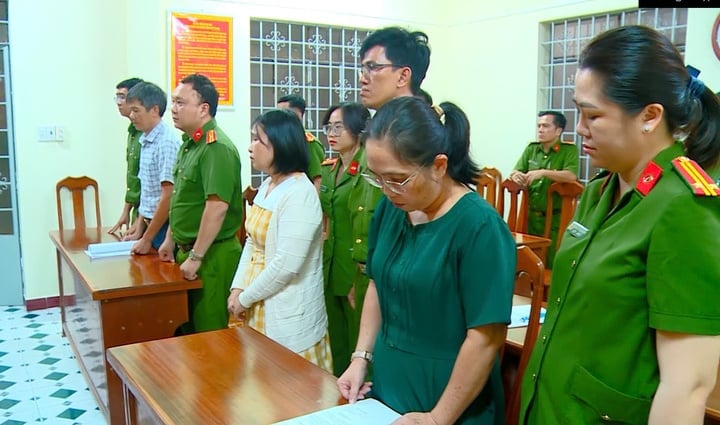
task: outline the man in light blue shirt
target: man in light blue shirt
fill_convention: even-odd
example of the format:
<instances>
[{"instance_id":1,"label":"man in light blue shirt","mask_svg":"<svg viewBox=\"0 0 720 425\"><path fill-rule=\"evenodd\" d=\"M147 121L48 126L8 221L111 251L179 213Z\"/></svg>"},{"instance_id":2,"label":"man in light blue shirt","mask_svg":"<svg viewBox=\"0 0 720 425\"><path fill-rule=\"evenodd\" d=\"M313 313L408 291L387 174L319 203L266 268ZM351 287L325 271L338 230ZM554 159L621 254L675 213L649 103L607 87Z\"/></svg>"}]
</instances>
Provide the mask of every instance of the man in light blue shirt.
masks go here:
<instances>
[{"instance_id":1,"label":"man in light blue shirt","mask_svg":"<svg viewBox=\"0 0 720 425\"><path fill-rule=\"evenodd\" d=\"M167 105L167 94L160 88L148 81L134 86L129 92L126 101L130 110L129 118L137 129L143 132L140 138L141 150L139 171L138 175L141 182L141 189L138 219L125 236L125 240L138 240L131 249L132 254L147 254L151 247L157 249L164 241L168 226L169 206L174 184L173 172L181 142L179 134L161 120Z\"/></svg>"}]
</instances>

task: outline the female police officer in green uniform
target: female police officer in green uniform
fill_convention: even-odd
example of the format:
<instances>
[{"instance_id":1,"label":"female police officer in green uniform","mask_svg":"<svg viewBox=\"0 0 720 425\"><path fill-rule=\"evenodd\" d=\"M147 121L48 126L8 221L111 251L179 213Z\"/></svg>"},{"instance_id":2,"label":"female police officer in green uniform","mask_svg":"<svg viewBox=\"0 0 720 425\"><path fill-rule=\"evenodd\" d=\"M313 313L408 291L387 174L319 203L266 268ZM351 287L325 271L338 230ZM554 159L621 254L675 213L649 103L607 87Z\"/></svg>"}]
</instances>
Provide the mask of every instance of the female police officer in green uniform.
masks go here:
<instances>
[{"instance_id":1,"label":"female police officer in green uniform","mask_svg":"<svg viewBox=\"0 0 720 425\"><path fill-rule=\"evenodd\" d=\"M549 310L523 379L520 422L528 424L702 424L706 398L714 386L720 352L720 264L717 260L720 247L720 190L701 168L716 165L720 151L720 104L712 92L686 71L681 57L668 38L647 27L631 26L608 31L595 38L580 56L574 99L579 111L577 131L583 138L583 149L595 166L606 169L588 184L556 258L549 298Z\"/></svg>"},{"instance_id":2,"label":"female police officer in green uniform","mask_svg":"<svg viewBox=\"0 0 720 425\"><path fill-rule=\"evenodd\" d=\"M329 108L323 122L323 128L331 148L339 154L339 158L326 161L323 166L320 193L321 204L326 218L327 238L324 245L325 298L328 317L328 325L335 375L342 373L350 362L350 355L356 344L363 301L368 284L364 269L367 255L367 238L371 217L382 194L381 190L369 184L361 175L366 169L365 151L360 141L360 135L370 117L369 111L361 103L343 103Z\"/></svg>"}]
</instances>

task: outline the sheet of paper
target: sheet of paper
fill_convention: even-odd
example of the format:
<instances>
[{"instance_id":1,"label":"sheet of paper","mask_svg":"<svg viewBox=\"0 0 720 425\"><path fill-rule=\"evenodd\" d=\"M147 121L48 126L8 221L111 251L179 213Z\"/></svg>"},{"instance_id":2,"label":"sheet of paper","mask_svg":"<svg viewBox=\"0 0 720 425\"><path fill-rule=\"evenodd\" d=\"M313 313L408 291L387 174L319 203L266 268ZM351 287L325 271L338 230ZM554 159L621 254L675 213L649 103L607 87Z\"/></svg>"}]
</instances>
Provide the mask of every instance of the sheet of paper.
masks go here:
<instances>
[{"instance_id":1,"label":"sheet of paper","mask_svg":"<svg viewBox=\"0 0 720 425\"><path fill-rule=\"evenodd\" d=\"M528 326L529 321L530 309L531 306L529 305L518 305L512 307L511 318L511 323L508 327L510 328ZM546 308L541 308L540 317L540 325L544 322L546 312Z\"/></svg>"},{"instance_id":2,"label":"sheet of paper","mask_svg":"<svg viewBox=\"0 0 720 425\"><path fill-rule=\"evenodd\" d=\"M334 407L291 419L276 423L275 425L383 425L390 424L401 416L399 414L375 399L365 399L352 404L348 404Z\"/></svg>"},{"instance_id":3,"label":"sheet of paper","mask_svg":"<svg viewBox=\"0 0 720 425\"><path fill-rule=\"evenodd\" d=\"M115 256L119 256L130 255L130 251L133 245L137 241L120 241L116 242L111 242L90 244L85 252L91 259L104 258Z\"/></svg>"}]
</instances>

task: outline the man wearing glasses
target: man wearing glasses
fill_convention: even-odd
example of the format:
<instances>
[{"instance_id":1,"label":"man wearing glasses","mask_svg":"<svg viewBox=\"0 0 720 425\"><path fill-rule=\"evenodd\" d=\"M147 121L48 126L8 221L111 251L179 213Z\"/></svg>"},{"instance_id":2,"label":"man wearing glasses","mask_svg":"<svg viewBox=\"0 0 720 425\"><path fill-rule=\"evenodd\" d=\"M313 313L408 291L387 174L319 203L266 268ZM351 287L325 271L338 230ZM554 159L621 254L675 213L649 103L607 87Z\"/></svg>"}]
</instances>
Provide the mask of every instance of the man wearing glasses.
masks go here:
<instances>
[{"instance_id":1,"label":"man wearing glasses","mask_svg":"<svg viewBox=\"0 0 720 425\"><path fill-rule=\"evenodd\" d=\"M140 198L140 181L138 176L139 168L141 146L139 140L142 132L136 129L131 122L128 127L126 158L127 165L126 178L126 187L125 200L122 212L118 220L108 233L115 233L122 230L123 226L127 229L132 224L132 220L136 217ZM116 94L114 99L120 115L129 119L130 110L126 103L126 98L130 89L144 80L137 78L131 78L122 81L116 85Z\"/></svg>"},{"instance_id":2,"label":"man wearing glasses","mask_svg":"<svg viewBox=\"0 0 720 425\"><path fill-rule=\"evenodd\" d=\"M325 149L323 145L312 133L305 131L306 140L309 144L308 149L310 156L310 160L308 168L308 175L318 191L319 191L321 179L321 165L325 157ZM304 117L306 106L306 102L304 98L298 95L291 94L280 97L277 102L277 107L281 109L290 109L298 116L304 126Z\"/></svg>"},{"instance_id":3,"label":"man wearing glasses","mask_svg":"<svg viewBox=\"0 0 720 425\"><path fill-rule=\"evenodd\" d=\"M366 107L376 110L388 101L396 97L417 95L428 70L430 58L430 50L428 44L428 36L424 33L419 31L411 32L398 27L388 27L376 31L366 38L360 49L361 65L359 69L359 81L361 85L360 99Z\"/></svg>"},{"instance_id":4,"label":"man wearing glasses","mask_svg":"<svg viewBox=\"0 0 720 425\"><path fill-rule=\"evenodd\" d=\"M182 79L172 95L172 116L175 127L183 132L183 140L173 172L174 187L170 203L169 222L170 226L165 239L158 251L161 261L177 261L184 276L187 280L202 279L202 288L189 291L190 322L182 326L181 333L185 334L226 328L228 324L227 295L241 255L241 247L236 235L242 221L242 196L239 153L229 137L218 127L214 118L217 111L219 95L213 83L204 75L193 74ZM173 249L177 246L178 250L176 256Z\"/></svg>"}]
</instances>

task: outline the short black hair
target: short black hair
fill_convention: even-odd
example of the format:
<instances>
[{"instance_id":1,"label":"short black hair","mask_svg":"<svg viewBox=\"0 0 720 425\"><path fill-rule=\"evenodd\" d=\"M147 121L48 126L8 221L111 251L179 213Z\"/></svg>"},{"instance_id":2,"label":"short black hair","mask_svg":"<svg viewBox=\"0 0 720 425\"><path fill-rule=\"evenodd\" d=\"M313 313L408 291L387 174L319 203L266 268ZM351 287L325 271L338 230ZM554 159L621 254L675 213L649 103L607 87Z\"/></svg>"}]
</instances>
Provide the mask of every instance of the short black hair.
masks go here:
<instances>
[{"instance_id":1,"label":"short black hair","mask_svg":"<svg viewBox=\"0 0 720 425\"><path fill-rule=\"evenodd\" d=\"M210 79L206 76L201 74L196 73L186 76L181 80L181 84L190 84L195 91L199 94L201 102L209 104L209 113L211 117L215 117L217 111L219 96L218 91Z\"/></svg>"},{"instance_id":2,"label":"short black hair","mask_svg":"<svg viewBox=\"0 0 720 425\"><path fill-rule=\"evenodd\" d=\"M130 89L126 98L126 102L137 101L148 111L154 106L158 106L158 111L161 118L164 114L168 102L166 93L158 86L149 82L144 82L137 84Z\"/></svg>"},{"instance_id":3,"label":"short black hair","mask_svg":"<svg viewBox=\"0 0 720 425\"><path fill-rule=\"evenodd\" d=\"M292 94L282 96L278 99L276 105L283 102L287 102L291 108L294 108L300 111L301 115L304 116L306 108L306 103L305 99L301 96Z\"/></svg>"},{"instance_id":4,"label":"short black hair","mask_svg":"<svg viewBox=\"0 0 720 425\"><path fill-rule=\"evenodd\" d=\"M417 96L424 100L428 105L432 106L433 104L433 99L431 95L428 92L421 88L418 93Z\"/></svg>"},{"instance_id":5,"label":"short black hair","mask_svg":"<svg viewBox=\"0 0 720 425\"><path fill-rule=\"evenodd\" d=\"M360 138L360 135L363 133L370 118L370 112L363 104L355 102L345 102L331 106L327 111L322 121L323 126L328 124L332 113L339 108L342 112L342 119L344 127L345 127L357 142Z\"/></svg>"},{"instance_id":6,"label":"short black hair","mask_svg":"<svg viewBox=\"0 0 720 425\"><path fill-rule=\"evenodd\" d=\"M143 80L139 78L131 78L123 80L116 85L116 89L120 89L124 88L128 90L129 90L136 85L143 82Z\"/></svg>"},{"instance_id":7,"label":"short black hair","mask_svg":"<svg viewBox=\"0 0 720 425\"><path fill-rule=\"evenodd\" d=\"M430 58L430 49L428 43L428 37L424 32L418 31L411 32L399 27L386 27L372 33L364 40L359 53L361 59L364 58L367 51L376 46L380 46L384 48L386 57L391 61L393 65L406 66L410 68L412 72L411 79L411 89L413 94L418 94L420 86L426 75L429 66Z\"/></svg>"},{"instance_id":8,"label":"short black hair","mask_svg":"<svg viewBox=\"0 0 720 425\"><path fill-rule=\"evenodd\" d=\"M538 117L542 117L548 115L553 115L553 123L556 127L560 127L564 132L567 122L566 117L561 112L550 110L545 111L541 111L538 113Z\"/></svg>"},{"instance_id":9,"label":"short black hair","mask_svg":"<svg viewBox=\"0 0 720 425\"><path fill-rule=\"evenodd\" d=\"M262 128L273 148L274 157L272 165L276 173L285 174L296 172L308 173L309 161L309 151L303 125L296 114L286 109L273 109L257 117L253 122L253 126Z\"/></svg>"}]
</instances>

